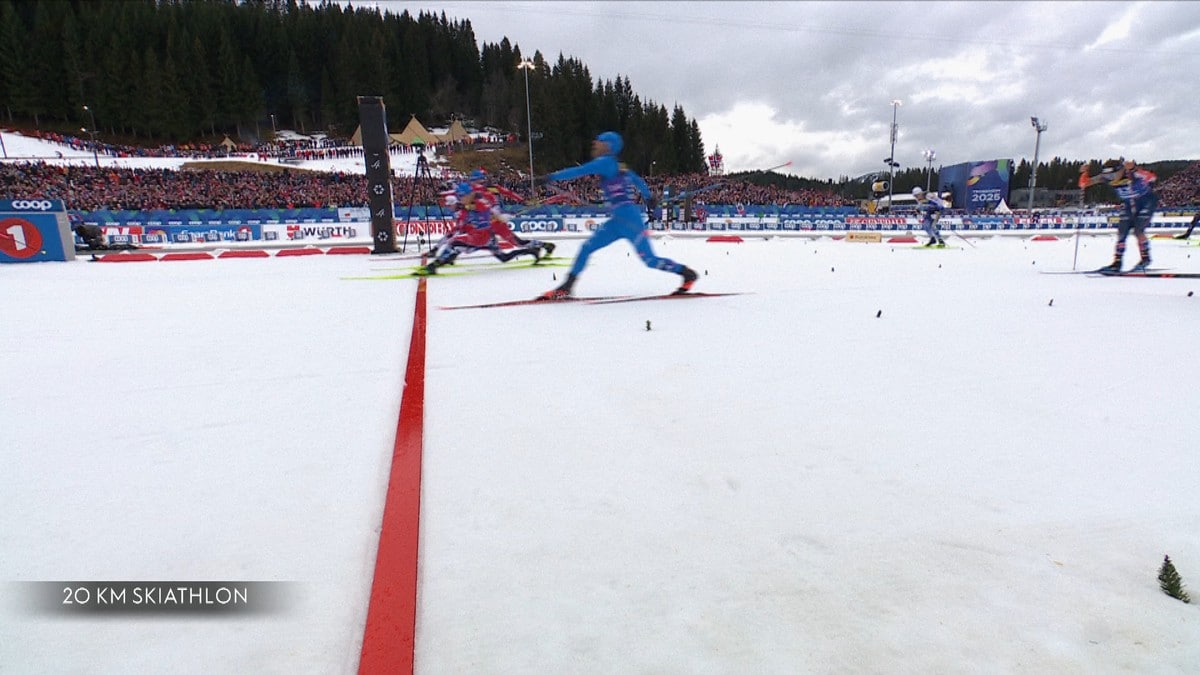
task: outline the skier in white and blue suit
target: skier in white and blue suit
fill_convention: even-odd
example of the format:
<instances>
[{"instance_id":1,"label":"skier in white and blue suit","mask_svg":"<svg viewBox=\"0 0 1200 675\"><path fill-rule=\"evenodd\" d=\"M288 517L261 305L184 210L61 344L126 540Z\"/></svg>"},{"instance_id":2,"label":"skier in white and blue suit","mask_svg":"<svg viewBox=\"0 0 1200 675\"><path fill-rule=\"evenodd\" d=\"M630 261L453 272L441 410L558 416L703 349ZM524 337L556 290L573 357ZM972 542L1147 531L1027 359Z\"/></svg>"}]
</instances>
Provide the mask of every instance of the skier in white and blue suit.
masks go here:
<instances>
[{"instance_id":1,"label":"skier in white and blue suit","mask_svg":"<svg viewBox=\"0 0 1200 675\"><path fill-rule=\"evenodd\" d=\"M621 239L626 239L631 243L646 266L682 275L683 281L675 293L679 294L688 292L698 277L693 270L675 261L657 256L654 252L643 219L643 211L635 202L635 190L648 201L652 199L652 192L640 176L620 164L617 158L623 147L623 140L617 132L607 131L600 134L592 143L592 160L580 166L563 169L548 175L546 181L565 181L589 175L600 176L605 203L610 208L610 216L582 246L564 283L540 297L545 300L567 299L571 296L573 286L591 254Z\"/></svg>"},{"instance_id":2,"label":"skier in white and blue suit","mask_svg":"<svg viewBox=\"0 0 1200 675\"><path fill-rule=\"evenodd\" d=\"M936 223L937 216L949 206L937 195L928 193L918 186L913 188L912 193L918 200L918 213L921 219L921 226L930 237L930 241L924 246L934 246L945 247L945 242Z\"/></svg>"}]
</instances>

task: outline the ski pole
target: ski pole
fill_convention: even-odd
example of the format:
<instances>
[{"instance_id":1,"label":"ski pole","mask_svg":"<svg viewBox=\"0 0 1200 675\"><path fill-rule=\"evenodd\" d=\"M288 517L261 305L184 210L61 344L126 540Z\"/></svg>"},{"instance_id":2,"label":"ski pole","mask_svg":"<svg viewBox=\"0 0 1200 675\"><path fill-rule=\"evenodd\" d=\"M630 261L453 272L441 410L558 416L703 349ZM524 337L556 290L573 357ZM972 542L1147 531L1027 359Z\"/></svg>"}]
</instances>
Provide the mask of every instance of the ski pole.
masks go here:
<instances>
[{"instance_id":1,"label":"ski pole","mask_svg":"<svg viewBox=\"0 0 1200 675\"><path fill-rule=\"evenodd\" d=\"M1072 268L1072 272L1076 270L1078 254L1081 226L1081 220L1077 214L1076 216L1076 222L1077 224L1075 240L1075 248Z\"/></svg>"}]
</instances>

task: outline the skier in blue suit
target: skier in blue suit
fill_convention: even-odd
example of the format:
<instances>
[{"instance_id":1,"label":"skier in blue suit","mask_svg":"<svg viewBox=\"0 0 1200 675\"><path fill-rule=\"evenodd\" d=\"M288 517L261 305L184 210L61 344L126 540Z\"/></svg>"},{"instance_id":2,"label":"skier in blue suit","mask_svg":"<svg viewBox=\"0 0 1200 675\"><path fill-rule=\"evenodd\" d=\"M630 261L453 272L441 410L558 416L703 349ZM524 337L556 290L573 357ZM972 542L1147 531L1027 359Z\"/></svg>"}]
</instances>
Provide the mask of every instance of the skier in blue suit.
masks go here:
<instances>
[{"instance_id":1,"label":"skier in blue suit","mask_svg":"<svg viewBox=\"0 0 1200 675\"><path fill-rule=\"evenodd\" d=\"M565 181L589 175L600 176L605 202L610 210L610 216L582 246L564 283L539 297L543 300L558 300L570 298L575 281L586 265L591 254L621 239L626 239L631 243L646 266L682 275L683 281L674 294L682 294L689 291L697 279L697 274L686 266L655 254L642 218L642 210L634 202L636 190L648 201L653 197L648 185L635 173L621 166L617 158L623 147L623 140L617 132L607 131L600 134L592 143L592 160L580 166L563 169L548 175L546 181Z\"/></svg>"},{"instance_id":2,"label":"skier in blue suit","mask_svg":"<svg viewBox=\"0 0 1200 675\"><path fill-rule=\"evenodd\" d=\"M921 226L930 237L930 241L924 245L928 247L946 247L945 242L940 233L940 229L937 225L937 216L949 206L937 195L928 193L918 186L913 188L912 193L918 201L917 208Z\"/></svg>"}]
</instances>

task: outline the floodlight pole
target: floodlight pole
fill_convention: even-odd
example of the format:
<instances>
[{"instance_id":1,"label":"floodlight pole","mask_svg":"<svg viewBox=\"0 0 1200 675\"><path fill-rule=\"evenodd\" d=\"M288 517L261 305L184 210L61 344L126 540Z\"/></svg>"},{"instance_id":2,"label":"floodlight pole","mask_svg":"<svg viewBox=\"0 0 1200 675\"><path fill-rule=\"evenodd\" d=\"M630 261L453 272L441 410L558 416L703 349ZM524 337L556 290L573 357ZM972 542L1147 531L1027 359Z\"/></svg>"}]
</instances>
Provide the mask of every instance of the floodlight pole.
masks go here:
<instances>
[{"instance_id":1,"label":"floodlight pole","mask_svg":"<svg viewBox=\"0 0 1200 675\"><path fill-rule=\"evenodd\" d=\"M932 163L936 158L936 152L932 149L928 149L921 152L928 165L927 174L927 182L926 193L931 189L931 183Z\"/></svg>"},{"instance_id":2,"label":"floodlight pole","mask_svg":"<svg viewBox=\"0 0 1200 675\"><path fill-rule=\"evenodd\" d=\"M894 170L897 165L895 158L895 146L898 134L897 115L898 106L902 105L902 100L895 99L890 102L893 108L893 119L890 132L891 151L888 159L889 169L889 186L888 211L890 214L893 208L894 180Z\"/></svg>"},{"instance_id":3,"label":"floodlight pole","mask_svg":"<svg viewBox=\"0 0 1200 675\"><path fill-rule=\"evenodd\" d=\"M82 109L88 113L91 126L90 131L87 129L82 130L86 133L89 133L93 150L95 164L97 168L99 168L98 153L95 140L96 138L96 132L93 112L88 105L83 105Z\"/></svg>"},{"instance_id":4,"label":"floodlight pole","mask_svg":"<svg viewBox=\"0 0 1200 675\"><path fill-rule=\"evenodd\" d=\"M535 187L532 142L533 141L531 119L531 109L529 89L529 71L536 66L532 60L526 59L519 63L518 68L525 70L525 88L527 108L527 127L530 177L529 175L530 187L530 200L536 197Z\"/></svg>"},{"instance_id":5,"label":"floodlight pole","mask_svg":"<svg viewBox=\"0 0 1200 675\"><path fill-rule=\"evenodd\" d=\"M1036 182L1036 172L1040 147L1040 137L1042 133L1047 130L1048 125L1041 123L1037 117L1031 117L1031 123L1036 132L1035 149L1035 153L1031 170L1031 174L1029 183L1030 191L1028 202L1029 205L1028 210L1031 218L1033 213L1034 197Z\"/></svg>"}]
</instances>

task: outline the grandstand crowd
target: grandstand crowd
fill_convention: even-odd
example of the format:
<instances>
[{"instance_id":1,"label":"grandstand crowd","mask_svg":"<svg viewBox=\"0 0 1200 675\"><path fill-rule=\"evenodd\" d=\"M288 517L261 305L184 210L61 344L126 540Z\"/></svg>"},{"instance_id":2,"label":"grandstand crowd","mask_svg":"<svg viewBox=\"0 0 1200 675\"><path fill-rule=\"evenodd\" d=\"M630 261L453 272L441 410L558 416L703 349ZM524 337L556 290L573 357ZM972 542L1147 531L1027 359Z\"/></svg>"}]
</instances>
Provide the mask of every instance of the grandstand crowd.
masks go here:
<instances>
[{"instance_id":1,"label":"grandstand crowd","mask_svg":"<svg viewBox=\"0 0 1200 675\"><path fill-rule=\"evenodd\" d=\"M207 170L134 169L75 165L63 166L36 161L0 163L0 198L60 199L71 209L86 211L105 210L205 209L277 209L367 206L366 181L362 174L286 170L278 172ZM688 174L650 180L651 186L660 193L665 186L673 196L696 190L696 202L729 204L835 206L852 204L831 193L813 190L788 191L736 181L720 181L703 174ZM585 179L563 187L539 187L535 200L571 204L600 203L599 182ZM393 178L393 197L396 202L432 203L446 186L441 181L417 180L412 177ZM518 177L511 180L499 180L528 202L532 201L528 182Z\"/></svg>"},{"instance_id":2,"label":"grandstand crowd","mask_svg":"<svg viewBox=\"0 0 1200 675\"><path fill-rule=\"evenodd\" d=\"M180 209L277 209L367 206L365 175L361 174L292 170L274 172L256 171L133 169L76 165L61 166L40 161L0 162L0 199L56 199L64 201L68 208L82 211ZM657 194L672 197L692 194L696 204L850 206L855 203L829 190L809 189L790 190L697 173L680 175L648 177L647 181ZM111 156L214 158L237 152L262 157L307 159L361 156L362 149L342 141L319 139L250 146L189 144L142 148L98 144L68 136L44 133L41 138L74 149L98 149ZM493 177L529 203L587 204L601 202L598 180L585 178L566 185L540 186L532 193L527 178L516 173ZM1195 163L1157 186L1160 208L1176 208L1200 203L1200 163ZM454 176L440 172L431 180L400 176L393 178L394 202L431 204ZM396 152L413 152L411 148L400 147Z\"/></svg>"}]
</instances>

